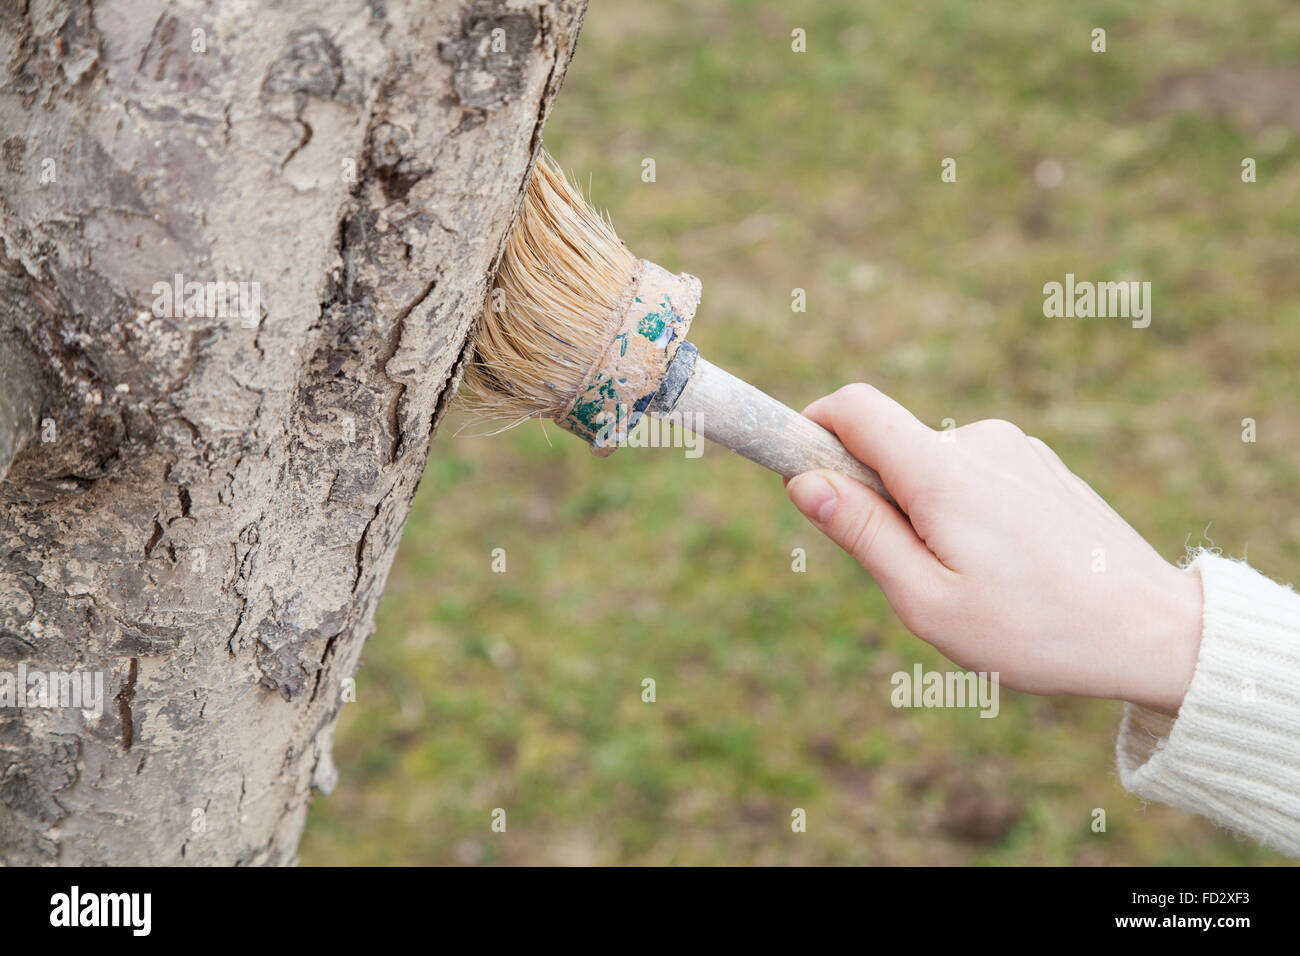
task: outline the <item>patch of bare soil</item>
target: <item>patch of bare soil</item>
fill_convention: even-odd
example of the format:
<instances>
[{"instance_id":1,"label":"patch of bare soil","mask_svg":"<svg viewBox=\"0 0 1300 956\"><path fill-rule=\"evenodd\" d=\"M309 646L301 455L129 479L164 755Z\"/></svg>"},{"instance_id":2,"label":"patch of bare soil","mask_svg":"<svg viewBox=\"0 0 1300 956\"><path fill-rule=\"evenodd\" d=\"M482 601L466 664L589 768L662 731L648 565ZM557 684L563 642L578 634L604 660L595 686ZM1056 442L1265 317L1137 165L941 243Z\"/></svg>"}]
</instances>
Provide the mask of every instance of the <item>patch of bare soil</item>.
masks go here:
<instances>
[{"instance_id":1,"label":"patch of bare soil","mask_svg":"<svg viewBox=\"0 0 1300 956\"><path fill-rule=\"evenodd\" d=\"M1156 116L1174 112L1186 111L1225 119L1252 132L1280 125L1300 134L1300 67L1240 67L1221 66L1163 78L1147 101L1147 114Z\"/></svg>"}]
</instances>

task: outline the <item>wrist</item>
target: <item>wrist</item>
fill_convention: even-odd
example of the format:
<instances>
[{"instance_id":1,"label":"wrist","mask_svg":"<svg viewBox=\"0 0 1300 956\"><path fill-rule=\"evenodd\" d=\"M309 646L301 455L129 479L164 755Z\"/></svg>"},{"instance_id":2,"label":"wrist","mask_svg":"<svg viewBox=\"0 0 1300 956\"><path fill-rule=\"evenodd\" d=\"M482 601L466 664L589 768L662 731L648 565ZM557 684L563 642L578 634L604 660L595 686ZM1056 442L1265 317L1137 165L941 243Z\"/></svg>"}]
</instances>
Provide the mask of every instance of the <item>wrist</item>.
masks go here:
<instances>
[{"instance_id":1,"label":"wrist","mask_svg":"<svg viewBox=\"0 0 1300 956\"><path fill-rule=\"evenodd\" d=\"M1132 669L1130 687L1123 699L1169 716L1176 716L1194 675L1201 641L1203 601L1200 574L1195 571L1178 569L1165 563L1164 572L1156 577L1153 599L1141 612L1141 620L1134 629L1141 641L1130 664Z\"/></svg>"}]
</instances>

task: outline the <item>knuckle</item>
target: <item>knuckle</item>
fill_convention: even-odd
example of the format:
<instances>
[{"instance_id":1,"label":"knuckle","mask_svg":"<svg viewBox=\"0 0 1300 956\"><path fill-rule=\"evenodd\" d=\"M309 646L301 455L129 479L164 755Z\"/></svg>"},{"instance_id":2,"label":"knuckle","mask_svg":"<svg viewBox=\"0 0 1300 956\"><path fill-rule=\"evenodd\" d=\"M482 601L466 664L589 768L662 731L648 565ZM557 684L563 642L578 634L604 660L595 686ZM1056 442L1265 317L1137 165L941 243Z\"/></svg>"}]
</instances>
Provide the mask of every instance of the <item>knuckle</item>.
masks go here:
<instances>
[{"instance_id":1,"label":"knuckle","mask_svg":"<svg viewBox=\"0 0 1300 956\"><path fill-rule=\"evenodd\" d=\"M964 432L971 437L987 442L1003 445L1018 441L1023 441L1025 434L1018 426L1011 422L1003 419L986 419L977 421L958 429L959 432Z\"/></svg>"},{"instance_id":2,"label":"knuckle","mask_svg":"<svg viewBox=\"0 0 1300 956\"><path fill-rule=\"evenodd\" d=\"M990 419L979 423L991 434L1013 437L1023 437L1024 433L1016 424L1004 419Z\"/></svg>"},{"instance_id":3,"label":"knuckle","mask_svg":"<svg viewBox=\"0 0 1300 956\"><path fill-rule=\"evenodd\" d=\"M880 394L878 389L866 383L857 382L843 386L835 392L836 397L850 403L870 402Z\"/></svg>"}]
</instances>

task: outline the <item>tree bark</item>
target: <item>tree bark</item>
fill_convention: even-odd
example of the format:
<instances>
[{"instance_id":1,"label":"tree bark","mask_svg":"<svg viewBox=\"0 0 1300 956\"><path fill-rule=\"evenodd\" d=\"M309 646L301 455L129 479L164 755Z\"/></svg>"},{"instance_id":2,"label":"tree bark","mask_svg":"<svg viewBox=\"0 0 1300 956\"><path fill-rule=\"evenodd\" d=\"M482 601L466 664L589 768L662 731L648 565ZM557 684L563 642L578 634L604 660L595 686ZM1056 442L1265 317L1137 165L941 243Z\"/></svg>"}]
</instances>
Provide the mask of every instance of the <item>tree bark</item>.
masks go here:
<instances>
[{"instance_id":1,"label":"tree bark","mask_svg":"<svg viewBox=\"0 0 1300 956\"><path fill-rule=\"evenodd\" d=\"M346 680L353 677L435 432L466 358L466 342L510 227L583 16L582 0L316 0L302 4L8 1L0 23L0 292L0 446L18 452L0 488L0 672L103 673L102 715L85 706L0 708L0 855L10 864L279 864L293 862L313 786L327 792L336 777L329 750ZM191 298L187 283L223 283ZM221 307L225 287L239 306Z\"/></svg>"}]
</instances>

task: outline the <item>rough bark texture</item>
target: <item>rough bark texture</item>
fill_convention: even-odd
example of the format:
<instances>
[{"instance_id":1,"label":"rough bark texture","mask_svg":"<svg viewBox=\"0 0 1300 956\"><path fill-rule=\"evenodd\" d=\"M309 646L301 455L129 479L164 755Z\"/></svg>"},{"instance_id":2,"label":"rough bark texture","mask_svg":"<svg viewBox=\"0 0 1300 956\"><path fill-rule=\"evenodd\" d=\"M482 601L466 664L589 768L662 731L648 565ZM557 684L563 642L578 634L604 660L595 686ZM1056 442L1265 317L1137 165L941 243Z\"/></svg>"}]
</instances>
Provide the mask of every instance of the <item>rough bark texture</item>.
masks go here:
<instances>
[{"instance_id":1,"label":"rough bark texture","mask_svg":"<svg viewBox=\"0 0 1300 956\"><path fill-rule=\"evenodd\" d=\"M353 676L441 413L458 380L467 336L511 223L583 14L581 0L362 0L295 3L7 0L0 28L0 331L35 356L29 379L42 383L41 432L27 438L0 489L0 670L103 671L103 716L65 708L0 709L0 854L9 864L292 863L313 787L328 789L336 775L329 754L344 680ZM182 280L259 283L260 320L171 314L154 286Z\"/></svg>"}]
</instances>

